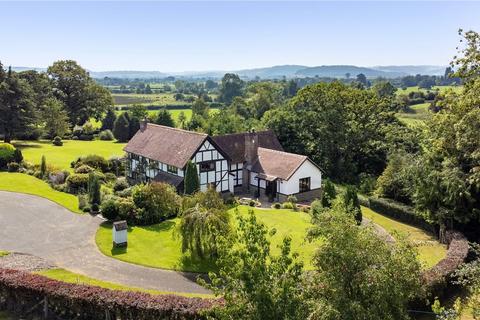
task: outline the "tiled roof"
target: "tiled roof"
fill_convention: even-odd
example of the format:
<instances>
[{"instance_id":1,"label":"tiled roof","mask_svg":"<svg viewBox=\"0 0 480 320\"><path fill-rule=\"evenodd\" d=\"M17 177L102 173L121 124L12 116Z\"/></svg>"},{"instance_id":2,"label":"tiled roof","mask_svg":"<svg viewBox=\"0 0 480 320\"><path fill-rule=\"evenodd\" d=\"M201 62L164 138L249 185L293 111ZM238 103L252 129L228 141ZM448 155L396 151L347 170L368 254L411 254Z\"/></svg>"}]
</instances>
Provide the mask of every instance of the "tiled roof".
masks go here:
<instances>
[{"instance_id":1,"label":"tiled roof","mask_svg":"<svg viewBox=\"0 0 480 320\"><path fill-rule=\"evenodd\" d=\"M138 130L137 132L128 143L124 149L124 151L140 155L179 168L183 168L196 151L207 138L206 134L189 131L148 123L144 130Z\"/></svg>"},{"instance_id":2,"label":"tiled roof","mask_svg":"<svg viewBox=\"0 0 480 320\"><path fill-rule=\"evenodd\" d=\"M253 166L252 171L259 173L268 180L272 180L273 177L279 178L287 181L295 172L308 158L306 156L275 150L268 149L259 147L258 150L258 159Z\"/></svg>"},{"instance_id":3,"label":"tiled roof","mask_svg":"<svg viewBox=\"0 0 480 320\"><path fill-rule=\"evenodd\" d=\"M182 177L171 174L166 172L161 171L160 170L156 176L155 176L153 180L156 182L162 182L167 183L174 186L175 187L177 187L182 183L183 179Z\"/></svg>"},{"instance_id":4,"label":"tiled roof","mask_svg":"<svg viewBox=\"0 0 480 320\"><path fill-rule=\"evenodd\" d=\"M239 133L235 134L232 134L216 136L212 137L213 141L227 154L232 161L232 163L243 163L245 160L245 136L249 133ZM271 131L261 131L257 132L258 138L258 146L264 148L276 150L283 151L283 149L275 134Z\"/></svg>"}]
</instances>

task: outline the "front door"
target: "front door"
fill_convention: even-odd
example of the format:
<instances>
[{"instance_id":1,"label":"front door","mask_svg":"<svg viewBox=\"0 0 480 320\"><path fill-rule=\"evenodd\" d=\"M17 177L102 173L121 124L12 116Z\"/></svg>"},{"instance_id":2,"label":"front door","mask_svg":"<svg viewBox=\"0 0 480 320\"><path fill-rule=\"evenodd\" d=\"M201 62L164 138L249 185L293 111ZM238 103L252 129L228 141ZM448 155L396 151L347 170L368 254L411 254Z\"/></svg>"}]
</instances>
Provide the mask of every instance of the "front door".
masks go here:
<instances>
[{"instance_id":1,"label":"front door","mask_svg":"<svg viewBox=\"0 0 480 320\"><path fill-rule=\"evenodd\" d=\"M268 198L270 202L273 202L276 196L277 189L276 186L276 181L266 181L266 186L265 193Z\"/></svg>"}]
</instances>

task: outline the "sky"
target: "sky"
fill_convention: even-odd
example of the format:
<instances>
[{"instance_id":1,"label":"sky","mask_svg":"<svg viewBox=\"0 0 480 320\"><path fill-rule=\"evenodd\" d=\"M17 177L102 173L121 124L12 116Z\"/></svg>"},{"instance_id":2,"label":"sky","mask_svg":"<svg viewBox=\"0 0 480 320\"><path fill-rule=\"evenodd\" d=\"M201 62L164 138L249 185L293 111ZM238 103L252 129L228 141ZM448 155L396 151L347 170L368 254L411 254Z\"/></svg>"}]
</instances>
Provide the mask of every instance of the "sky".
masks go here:
<instances>
[{"instance_id":1,"label":"sky","mask_svg":"<svg viewBox=\"0 0 480 320\"><path fill-rule=\"evenodd\" d=\"M480 31L480 2L415 1L333 2L276 2L272 1L256 2L203 2L198 0L193 2L95 2L91 1L77 2L70 1L42 2L0 2L0 61L6 66L46 67L59 59L73 59L89 70L98 71L123 70L152 70L168 72L211 70L231 70L287 64L297 64L311 66L343 64L363 66L390 65L447 65L455 54L460 38L457 32L459 28Z\"/></svg>"}]
</instances>

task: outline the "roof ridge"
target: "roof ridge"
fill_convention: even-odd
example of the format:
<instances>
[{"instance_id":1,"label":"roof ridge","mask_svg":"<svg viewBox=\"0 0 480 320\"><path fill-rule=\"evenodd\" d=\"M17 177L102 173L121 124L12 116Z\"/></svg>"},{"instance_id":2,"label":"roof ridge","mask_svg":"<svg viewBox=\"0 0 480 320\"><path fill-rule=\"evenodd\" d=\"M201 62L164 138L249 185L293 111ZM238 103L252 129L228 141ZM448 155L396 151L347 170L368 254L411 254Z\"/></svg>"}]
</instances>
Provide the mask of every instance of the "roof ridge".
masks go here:
<instances>
[{"instance_id":1,"label":"roof ridge","mask_svg":"<svg viewBox=\"0 0 480 320\"><path fill-rule=\"evenodd\" d=\"M292 155L304 158L309 158L305 155L303 155L290 152L277 150L267 148L259 147L257 148L260 149L266 150L277 153L286 154Z\"/></svg>"},{"instance_id":2,"label":"roof ridge","mask_svg":"<svg viewBox=\"0 0 480 320\"><path fill-rule=\"evenodd\" d=\"M251 132L240 132L238 133L234 133L219 135L212 136L213 138L220 137L230 136L241 135L249 134ZM257 131L255 133L259 134L261 133L272 132L273 134L273 130L269 130L271 129L267 130Z\"/></svg>"},{"instance_id":3,"label":"roof ridge","mask_svg":"<svg viewBox=\"0 0 480 320\"><path fill-rule=\"evenodd\" d=\"M162 128L167 129L172 131L183 132L187 133L200 135L206 137L208 136L208 134L194 131L186 130L178 128L175 128L167 126L157 124L153 123L147 123L147 126L159 127Z\"/></svg>"}]
</instances>

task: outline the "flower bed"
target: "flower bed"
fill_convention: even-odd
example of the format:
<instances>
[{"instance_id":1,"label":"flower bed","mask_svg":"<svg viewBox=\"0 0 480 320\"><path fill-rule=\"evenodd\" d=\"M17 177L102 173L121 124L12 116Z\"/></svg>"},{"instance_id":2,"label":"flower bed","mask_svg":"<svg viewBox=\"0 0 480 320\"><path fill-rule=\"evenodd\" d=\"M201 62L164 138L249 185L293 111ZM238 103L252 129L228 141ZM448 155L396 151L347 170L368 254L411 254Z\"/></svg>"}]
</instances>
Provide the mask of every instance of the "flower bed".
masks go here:
<instances>
[{"instance_id":1,"label":"flower bed","mask_svg":"<svg viewBox=\"0 0 480 320\"><path fill-rule=\"evenodd\" d=\"M118 291L106 289L98 287L67 283L50 279L43 276L10 269L0 269L0 310L12 311L18 314L23 314L30 312L30 316L34 315L43 316L45 311L45 304L48 308L49 312L63 318L74 319L105 319L108 314L111 319L136 319L140 320L147 319L205 319L202 310L206 310L213 306L219 300L195 298L190 298L173 295L151 295L146 293Z\"/></svg>"}]
</instances>

